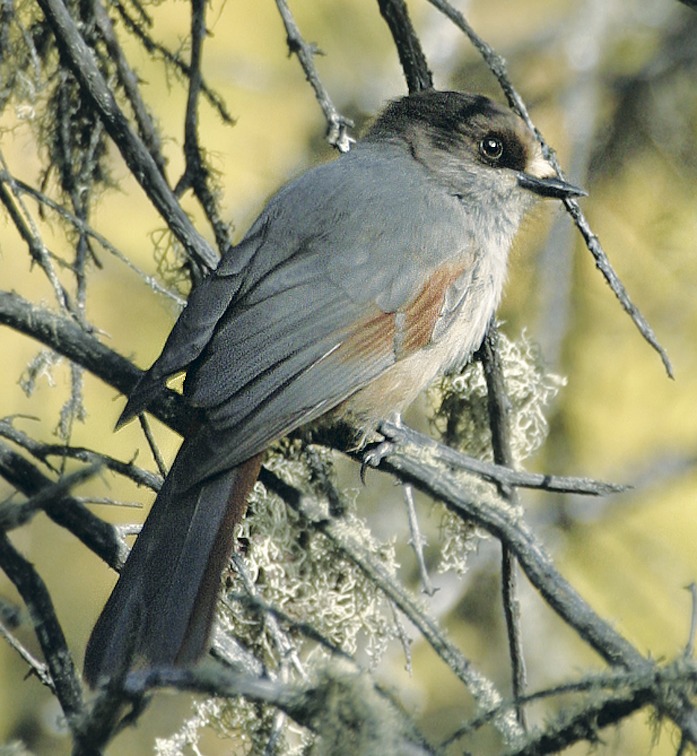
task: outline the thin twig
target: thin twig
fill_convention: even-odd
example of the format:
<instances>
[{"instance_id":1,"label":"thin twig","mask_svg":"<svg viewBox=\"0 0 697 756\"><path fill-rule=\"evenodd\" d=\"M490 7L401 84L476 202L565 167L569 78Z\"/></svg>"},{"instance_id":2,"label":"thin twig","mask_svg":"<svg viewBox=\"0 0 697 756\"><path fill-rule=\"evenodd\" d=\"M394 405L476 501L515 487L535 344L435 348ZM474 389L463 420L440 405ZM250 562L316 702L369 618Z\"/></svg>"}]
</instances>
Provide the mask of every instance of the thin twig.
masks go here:
<instances>
[{"instance_id":1,"label":"thin twig","mask_svg":"<svg viewBox=\"0 0 697 756\"><path fill-rule=\"evenodd\" d=\"M90 465L74 473L62 477L52 485L44 487L38 492L21 503L15 504L8 502L0 503L0 529L8 531L28 523L37 512L45 509L46 505L55 500L63 499L72 488L85 482L93 477L100 469L100 465Z\"/></svg>"},{"instance_id":2,"label":"thin twig","mask_svg":"<svg viewBox=\"0 0 697 756\"><path fill-rule=\"evenodd\" d=\"M514 462L510 439L510 402L506 390L502 365L498 348L498 330L493 318L478 354L481 358L487 389L487 399L494 463L513 468ZM517 586L516 560L506 543L501 541L502 557L501 566L502 598L511 664L512 688L514 699L518 700L524 695L527 682L523 649ZM499 493L515 512L520 509L520 501L516 489L499 484ZM524 708L517 704L516 709L518 721L523 729L527 730L526 714Z\"/></svg>"},{"instance_id":3,"label":"thin twig","mask_svg":"<svg viewBox=\"0 0 697 756\"><path fill-rule=\"evenodd\" d=\"M185 169L174 190L177 197L181 197L188 188L192 188L214 232L218 249L223 253L230 245L230 227L222 221L217 199L210 187L211 172L203 159L203 151L199 143L198 130L198 105L203 83L201 67L203 42L206 34L205 19L206 3L202 0L192 0L191 27L191 49L188 75L189 83L184 125L185 139L184 143Z\"/></svg>"},{"instance_id":4,"label":"thin twig","mask_svg":"<svg viewBox=\"0 0 697 756\"><path fill-rule=\"evenodd\" d=\"M53 33L66 64L74 74L84 93L91 101L109 134L120 151L129 168L193 262L205 269L211 270L217 265L218 257L205 239L201 236L182 209L163 177L154 159L141 139L133 130L100 71L93 53L81 35L65 4L60 0L37 0Z\"/></svg>"},{"instance_id":5,"label":"thin twig","mask_svg":"<svg viewBox=\"0 0 697 756\"><path fill-rule=\"evenodd\" d=\"M69 295L61 283L51 261L49 253L16 192L15 194L12 179L6 180L4 176L9 176L4 159L2 159L4 174L0 184L0 201L7 211L15 227L27 245L32 260L38 264L44 272L52 287L59 305L65 311L71 311ZM5 187L6 182L9 186L12 194ZM17 206L12 198L13 193L17 201Z\"/></svg>"},{"instance_id":6,"label":"thin twig","mask_svg":"<svg viewBox=\"0 0 697 756\"><path fill-rule=\"evenodd\" d=\"M339 113L321 80L314 64L314 55L318 53L317 48L305 41L285 0L275 0L286 31L289 52L296 55L313 90L327 122L327 140L330 145L336 148L341 152L348 152L352 139L347 131L354 125L351 120Z\"/></svg>"},{"instance_id":7,"label":"thin twig","mask_svg":"<svg viewBox=\"0 0 697 756\"><path fill-rule=\"evenodd\" d=\"M102 466L131 480L138 485L145 485L153 490L157 491L161 485L162 479L153 473L130 462L124 462L107 455L82 447L76 447L60 444L49 444L41 442L14 427L10 418L0 419L0 436L12 441L46 464L54 473L58 470L47 462L47 458L54 456L76 459L89 464Z\"/></svg>"},{"instance_id":8,"label":"thin twig","mask_svg":"<svg viewBox=\"0 0 697 756\"><path fill-rule=\"evenodd\" d=\"M0 566L17 589L27 607L48 668L55 688L56 695L69 726L75 731L75 727L84 710L84 705L80 680L54 609L52 600L44 582L33 567L14 547L5 533L0 530Z\"/></svg>"},{"instance_id":9,"label":"thin twig","mask_svg":"<svg viewBox=\"0 0 697 756\"><path fill-rule=\"evenodd\" d=\"M697 585L693 580L686 588L690 593L692 606L691 607L691 616L689 634L684 653L686 657L692 657L694 652L695 636L697 633Z\"/></svg>"},{"instance_id":10,"label":"thin twig","mask_svg":"<svg viewBox=\"0 0 697 756\"><path fill-rule=\"evenodd\" d=\"M658 340L649 324L641 312L631 300L625 288L610 262L597 237L592 230L578 203L572 199L565 199L564 203L586 243L588 249L594 258L596 266L603 276L625 311L630 317L644 338L660 356L667 374L670 378L674 378L673 368L669 356ZM549 160L559 173L558 164L555 157Z\"/></svg>"},{"instance_id":11,"label":"thin twig","mask_svg":"<svg viewBox=\"0 0 697 756\"><path fill-rule=\"evenodd\" d=\"M165 462L161 455L149 422L145 414L142 413L138 415L138 419L141 429L142 430L161 476L165 478L168 472L166 463Z\"/></svg>"},{"instance_id":12,"label":"thin twig","mask_svg":"<svg viewBox=\"0 0 697 756\"><path fill-rule=\"evenodd\" d=\"M402 488L406 506L410 535L410 543L416 556L423 592L432 597L436 592L429 575L426 565L423 551L426 541L420 530L416 513L413 488L410 484L403 484Z\"/></svg>"},{"instance_id":13,"label":"thin twig","mask_svg":"<svg viewBox=\"0 0 697 756\"><path fill-rule=\"evenodd\" d=\"M13 176L5 169L0 172L0 182L7 182L12 185L15 195L27 194L42 206L48 207L58 215L71 224L78 232L88 235L98 242L100 246L133 271L154 291L171 299L180 307L184 306L186 301L176 293L163 286L155 276L147 274L136 265L104 236L93 228L90 224L80 219L61 204L57 202L43 192L29 185Z\"/></svg>"},{"instance_id":14,"label":"thin twig","mask_svg":"<svg viewBox=\"0 0 697 756\"><path fill-rule=\"evenodd\" d=\"M87 333L72 320L29 302L15 293L0 290L0 325L6 325L41 342L58 353L74 361L125 395L130 394L142 372L128 360L104 345L91 334ZM161 396L154 400L150 412L179 432L184 433L191 422L191 416L178 393L165 388Z\"/></svg>"},{"instance_id":15,"label":"thin twig","mask_svg":"<svg viewBox=\"0 0 697 756\"><path fill-rule=\"evenodd\" d=\"M156 55L174 68L178 74L188 77L189 73L189 65L178 54L173 52L146 33L143 27L147 25L152 25L152 20L142 6L132 0L132 4L138 9L140 18L145 23L140 23L131 17L123 3L118 0L112 0L125 26L139 41L147 52L154 56ZM223 98L210 88L206 83L202 82L202 91L207 100L225 124L233 124L235 120L228 111Z\"/></svg>"},{"instance_id":16,"label":"thin twig","mask_svg":"<svg viewBox=\"0 0 697 756\"><path fill-rule=\"evenodd\" d=\"M141 96L137 75L131 67L115 32L112 21L101 2L94 2L93 7L95 20L110 56L115 65L119 81L131 106L138 128L139 133L162 175L166 176L165 161L162 151L160 136L146 105Z\"/></svg>"},{"instance_id":17,"label":"thin twig","mask_svg":"<svg viewBox=\"0 0 697 756\"><path fill-rule=\"evenodd\" d=\"M523 748L534 754L535 743L553 732L558 739L560 729L566 729L566 741L557 744L559 748L567 747L586 738L596 740L599 721L593 717L600 716L606 726L613 724L603 712L603 703L613 707L620 701L640 699L639 706L655 703L661 698L662 690L675 692L681 689L691 696L697 681L697 671L694 660L686 661L682 656L662 667L656 667L642 673L615 668L599 673L585 675L579 679L529 693L522 697L518 703L525 705L546 699L574 694L591 693L600 705L589 712L587 706L583 705L576 711L545 728L543 733L532 733ZM487 724L491 714L469 720L440 744L444 750L460 739L469 735ZM611 695L601 695L601 691L609 691ZM581 726L572 728L572 721ZM513 702L506 702L504 706L511 706Z\"/></svg>"},{"instance_id":18,"label":"thin twig","mask_svg":"<svg viewBox=\"0 0 697 756\"><path fill-rule=\"evenodd\" d=\"M401 645L405 660L405 670L407 674L411 676L413 672L413 661L411 649L412 639L407 633L402 616L399 612L397 607L391 599L389 603L397 635Z\"/></svg>"},{"instance_id":19,"label":"thin twig","mask_svg":"<svg viewBox=\"0 0 697 756\"><path fill-rule=\"evenodd\" d=\"M465 685L481 711L497 708L502 700L493 684L448 640L432 618L426 614L413 598L364 547L347 534L340 521L332 519L318 518L301 496L294 500L291 496L287 502L299 511L308 521L313 522L324 535L366 574L370 579L404 614L417 628L436 653ZM508 743L513 743L522 734L510 712L501 712L495 719L495 724Z\"/></svg>"},{"instance_id":20,"label":"thin twig","mask_svg":"<svg viewBox=\"0 0 697 756\"><path fill-rule=\"evenodd\" d=\"M389 28L396 46L401 64L407 82L408 90L411 93L433 88L433 78L419 39L415 32L409 16L405 0L378 0L379 9Z\"/></svg>"},{"instance_id":21,"label":"thin twig","mask_svg":"<svg viewBox=\"0 0 697 756\"><path fill-rule=\"evenodd\" d=\"M574 743L585 740L594 745L600 740L599 731L608 726L617 725L637 711L656 702L655 683L647 688L622 694L606 696L598 700L585 701L581 711L576 711L570 716L563 718L561 722L547 723L543 733L533 733L530 738L522 747L510 750L506 756L543 756L547 754L557 754Z\"/></svg>"},{"instance_id":22,"label":"thin twig","mask_svg":"<svg viewBox=\"0 0 697 756\"><path fill-rule=\"evenodd\" d=\"M569 198L562 201L575 223L595 261L596 265L625 311L630 317L643 337L659 355L669 377L673 378L673 369L667 353L658 341L653 331L643 315L631 300L624 286L614 270L598 238L593 232L576 199ZM461 12L456 9L446 0L428 0L431 4L439 10L461 29L480 53L501 87L510 105L524 120L536 136L542 147L545 156L559 176L564 177L555 154L532 121L524 101L511 82L504 59L474 31Z\"/></svg>"},{"instance_id":23,"label":"thin twig","mask_svg":"<svg viewBox=\"0 0 697 756\"><path fill-rule=\"evenodd\" d=\"M47 665L39 661L9 630L0 620L0 635L5 639L8 644L30 668L33 674L39 679L42 684L50 689L55 695L56 689L48 669Z\"/></svg>"},{"instance_id":24,"label":"thin twig","mask_svg":"<svg viewBox=\"0 0 697 756\"><path fill-rule=\"evenodd\" d=\"M125 562L126 550L124 543L119 539L114 528L91 513L89 509L73 497L65 493L60 496L52 496L42 502L41 506L49 518L72 533L90 549L116 570ZM55 483L22 456L0 442L0 476L26 496L31 497L38 495L43 490L52 490Z\"/></svg>"},{"instance_id":25,"label":"thin twig","mask_svg":"<svg viewBox=\"0 0 697 756\"><path fill-rule=\"evenodd\" d=\"M455 470L462 470L473 474L498 486L529 488L558 493L573 493L581 495L604 496L629 491L629 486L609 483L588 478L526 472L484 461L466 455L439 442L434 439L407 426L400 426L388 421L383 421L380 425L379 431L390 440L421 446L432 461L443 464Z\"/></svg>"}]
</instances>

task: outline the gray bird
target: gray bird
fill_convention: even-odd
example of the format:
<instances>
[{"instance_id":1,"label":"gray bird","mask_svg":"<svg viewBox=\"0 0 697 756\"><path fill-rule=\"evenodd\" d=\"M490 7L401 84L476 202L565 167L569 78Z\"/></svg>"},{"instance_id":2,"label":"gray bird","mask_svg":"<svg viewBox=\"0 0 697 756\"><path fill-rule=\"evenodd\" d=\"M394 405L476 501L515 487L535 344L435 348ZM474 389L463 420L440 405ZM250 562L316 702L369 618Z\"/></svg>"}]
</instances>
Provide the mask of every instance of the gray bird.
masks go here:
<instances>
[{"instance_id":1,"label":"gray bird","mask_svg":"<svg viewBox=\"0 0 697 756\"><path fill-rule=\"evenodd\" d=\"M216 270L195 289L170 334L160 356L139 381L121 417L120 423L145 410L169 376L186 371L184 395L200 418L183 443L117 583L93 631L86 652L85 677L92 686L134 667L195 663L208 649L221 576L233 547L233 527L244 517L246 498L257 477L264 451L272 441L320 417L344 419L364 432L392 413L402 411L436 375L464 363L481 341L503 290L509 249L522 217L538 197L566 198L585 192L555 177L531 132L517 115L482 96L429 90L390 102L351 152L306 172L274 195L240 244L226 252Z\"/></svg>"}]
</instances>

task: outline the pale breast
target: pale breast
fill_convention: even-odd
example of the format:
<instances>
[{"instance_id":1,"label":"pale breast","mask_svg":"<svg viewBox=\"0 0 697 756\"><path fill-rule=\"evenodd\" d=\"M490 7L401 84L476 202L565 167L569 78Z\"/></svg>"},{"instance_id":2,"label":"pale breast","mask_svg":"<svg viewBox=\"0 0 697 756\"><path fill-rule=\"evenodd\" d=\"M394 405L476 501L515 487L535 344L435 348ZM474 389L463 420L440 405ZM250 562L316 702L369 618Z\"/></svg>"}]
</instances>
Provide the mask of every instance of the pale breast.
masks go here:
<instances>
[{"instance_id":1,"label":"pale breast","mask_svg":"<svg viewBox=\"0 0 697 756\"><path fill-rule=\"evenodd\" d=\"M450 369L462 366L480 344L500 299L505 278L507 247L503 245L474 258L474 264L470 264L443 293L439 316L433 327L429 344L400 359L377 378L347 399L337 408L336 413L363 427L372 426L392 413L401 412L440 374Z\"/></svg>"}]
</instances>

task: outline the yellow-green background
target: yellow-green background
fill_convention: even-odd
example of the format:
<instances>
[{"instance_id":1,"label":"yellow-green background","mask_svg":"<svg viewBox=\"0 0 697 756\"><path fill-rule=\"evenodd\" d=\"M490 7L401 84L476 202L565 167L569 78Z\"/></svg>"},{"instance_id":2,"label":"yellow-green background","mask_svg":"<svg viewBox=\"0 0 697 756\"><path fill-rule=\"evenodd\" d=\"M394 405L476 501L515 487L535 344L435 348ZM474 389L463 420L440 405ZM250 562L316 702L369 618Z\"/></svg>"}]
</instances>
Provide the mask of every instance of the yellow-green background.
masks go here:
<instances>
[{"instance_id":1,"label":"yellow-green background","mask_svg":"<svg viewBox=\"0 0 697 756\"><path fill-rule=\"evenodd\" d=\"M663 113L667 127L682 125L663 140L659 129L637 149L620 156L609 172L569 176L591 191L582 204L615 267L674 361L675 381L668 380L657 356L642 340L609 291L579 240L573 251L570 329L556 368L569 379L554 408L553 434L534 467L631 483L653 470L655 482L603 505L575 501L568 506L555 498L527 499L532 515L563 573L593 606L642 651L658 658L676 655L688 639L690 602L684 587L697 577L697 488L693 463L697 439L697 218L694 168L683 155L693 153L697 127L686 115L694 111L695 88L685 85L686 74L661 85L677 92ZM203 103L201 137L221 175L224 215L234 222L238 239L275 187L312 163L332 156L323 140L324 121L296 60L288 58L281 21L271 0L229 0L209 6L204 68L208 83L222 94L237 124L229 128ZM651 2L572 3L555 0L481 0L463 5L472 24L509 62L511 78L531 106L534 119L568 166L572 125L565 121L563 103L591 79L597 100L596 135L603 136L615 114L617 91L608 85L619 72L631 76L656 57L661 36L670 24L688 23L690 11L677 3L656 9ZM405 89L394 49L375 2L307 0L292 3L301 30L326 53L315 61L338 107L360 118ZM40 517L12 535L14 543L33 560L49 586L70 645L80 659L89 630L114 578L107 568L65 532ZM87 315L108 345L146 367L156 355L175 316L175 308L151 292L134 274L102 252L103 269L91 272ZM25 667L5 644L0 642L0 744L20 737L37 753L65 753L70 747L55 729L56 705L35 679L24 679ZM70 383L63 364L27 398L16 381L39 347L29 340L3 328L0 415L23 414L40 418L16 420L18 427L50 440ZM522 590L524 629L532 687L569 678L587 666L602 667L595 655L576 642L526 586ZM144 269L154 271L151 234L163 225L114 152L113 173L122 190L105 195L95 210L92 223ZM496 96L496 87L473 48L423 1L410 5L438 86L482 90ZM502 314L513 337L525 326L543 343L548 324L540 314L536 256L546 231L562 210L546 206L528 223L514 254ZM412 679L395 667L385 678L405 688L407 704L419 713L431 736L454 725L464 694L438 661L417 645ZM139 446L143 465L149 459L136 427L110 432L124 402L116 393L88 375L85 379L86 422L75 427L71 441L128 459ZM505 680L505 659L501 658L499 610L495 584L480 576L471 586L491 595L489 613L471 614L467 597L453 606L447 627L472 659L496 679ZM130 44L146 97L163 130L171 178L180 175L184 95L179 85ZM34 302L53 305L52 293L7 219L0 215L0 287L17 291ZM138 727L117 739L112 753L150 753L154 735L172 734L189 702L163 693ZM37 179L37 148L26 125L12 108L2 116L1 148L11 171L29 182ZM645 711L597 746L598 753L674 753L676 735L668 726L655 744ZM154 35L176 48L187 33L188 4L171 2L154 9ZM151 496L106 475L99 486L81 491L148 503ZM124 522L142 518L141 511L98 507L99 514ZM46 240L57 249L66 248L62 228L55 223L41 226ZM205 742L204 753L227 753L231 747L212 736ZM163 452L171 458L179 440L158 430ZM663 475L670 459L687 463L681 475ZM0 596L15 600L13 589L0 575ZM24 628L19 636L39 653L30 632ZM0 483L0 498L11 493Z\"/></svg>"}]
</instances>

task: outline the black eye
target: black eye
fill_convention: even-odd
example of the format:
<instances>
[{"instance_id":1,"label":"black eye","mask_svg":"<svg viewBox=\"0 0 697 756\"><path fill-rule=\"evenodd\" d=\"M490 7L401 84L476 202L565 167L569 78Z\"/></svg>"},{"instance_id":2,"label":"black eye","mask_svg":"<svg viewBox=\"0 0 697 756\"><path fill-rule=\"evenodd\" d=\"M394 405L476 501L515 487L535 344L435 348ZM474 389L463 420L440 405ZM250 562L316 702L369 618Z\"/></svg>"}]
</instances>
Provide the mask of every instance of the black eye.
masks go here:
<instances>
[{"instance_id":1,"label":"black eye","mask_svg":"<svg viewBox=\"0 0 697 756\"><path fill-rule=\"evenodd\" d=\"M503 140L499 137L494 135L488 135L482 139L479 145L480 154L488 161L498 161L502 157L504 150Z\"/></svg>"}]
</instances>

